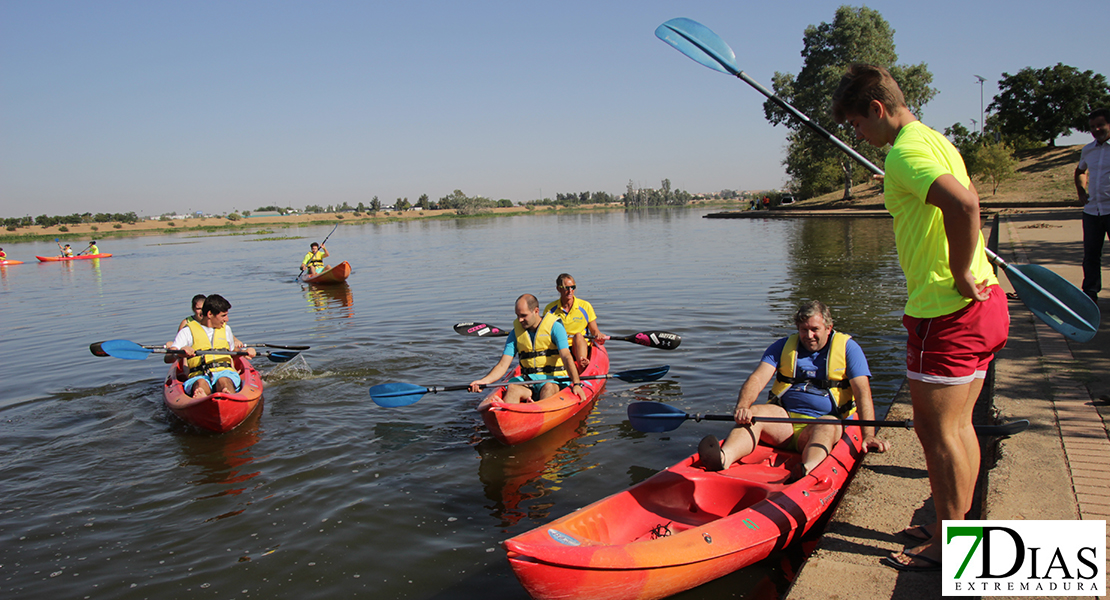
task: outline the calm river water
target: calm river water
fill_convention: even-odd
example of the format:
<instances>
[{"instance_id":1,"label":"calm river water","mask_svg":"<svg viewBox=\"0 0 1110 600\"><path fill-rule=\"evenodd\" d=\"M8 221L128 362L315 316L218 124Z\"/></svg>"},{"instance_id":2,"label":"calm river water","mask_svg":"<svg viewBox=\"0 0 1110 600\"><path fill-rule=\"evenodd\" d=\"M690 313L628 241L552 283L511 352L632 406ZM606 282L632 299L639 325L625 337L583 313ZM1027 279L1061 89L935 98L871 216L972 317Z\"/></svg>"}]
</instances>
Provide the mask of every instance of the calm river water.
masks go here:
<instances>
[{"instance_id":1,"label":"calm river water","mask_svg":"<svg viewBox=\"0 0 1110 600\"><path fill-rule=\"evenodd\" d=\"M301 256L331 227L286 228L250 235L181 234L101 241L109 260L38 264L33 255L55 255L54 243L4 244L9 256L29 262L0 269L0 592L3 598L524 598L498 542L629 486L687 456L704 434L727 432L727 425L691 422L667 434L640 434L629 427L624 409L631 400L660 400L691 412L729 412L742 382L769 343L792 330L791 314L801 300L819 297L832 306L838 329L854 334L870 357L876 399L888 403L905 373L900 318L905 289L888 220L708 220L703 209L484 218L341 226L328 243L333 263L347 259L355 269L346 287L315 290L294 281ZM514 298L529 291L545 302L555 298L554 277L563 270L575 275L580 296L595 304L602 331L619 334L659 328L683 335L682 347L669 353L618 341L609 343L613 371L670 364L671 372L662 382L637 386L613 381L588 416L524 445L505 448L491 438L474 409L480 397L465 392L431 395L408 407L387 409L371 403L368 386L393 380L428 385L465 383L484 374L500 355L502 341L460 337L451 329L459 321L512 325ZM283 366L256 359L266 381L264 411L237 430L223 435L200 433L173 420L162 407L160 381L167 369L161 360L129 361L91 356L89 342L120 338L146 344L169 342L195 293L220 293L232 301L231 322L238 337L249 342L312 345L312 349ZM680 596L775 598L784 588L790 560L779 557Z\"/></svg>"}]
</instances>

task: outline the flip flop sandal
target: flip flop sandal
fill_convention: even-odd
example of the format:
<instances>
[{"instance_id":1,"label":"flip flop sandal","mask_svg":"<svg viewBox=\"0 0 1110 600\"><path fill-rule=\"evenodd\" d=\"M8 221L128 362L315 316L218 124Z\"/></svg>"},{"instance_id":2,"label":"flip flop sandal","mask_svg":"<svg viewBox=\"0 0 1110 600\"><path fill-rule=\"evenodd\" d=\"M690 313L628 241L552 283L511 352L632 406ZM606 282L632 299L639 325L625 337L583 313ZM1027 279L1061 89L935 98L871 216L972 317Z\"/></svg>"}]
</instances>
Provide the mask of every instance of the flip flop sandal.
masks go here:
<instances>
[{"instance_id":1,"label":"flip flop sandal","mask_svg":"<svg viewBox=\"0 0 1110 600\"><path fill-rule=\"evenodd\" d=\"M699 459L703 467L708 471L720 471L724 469L724 458L723 451L720 446L717 439L712 435L707 435L699 442L698 449Z\"/></svg>"},{"instance_id":2,"label":"flip flop sandal","mask_svg":"<svg viewBox=\"0 0 1110 600\"><path fill-rule=\"evenodd\" d=\"M926 525L918 525L909 527L901 531L901 534L911 539L918 541L928 541L933 537Z\"/></svg>"},{"instance_id":3,"label":"flip flop sandal","mask_svg":"<svg viewBox=\"0 0 1110 600\"><path fill-rule=\"evenodd\" d=\"M903 556L919 562L904 563L896 559L897 554L892 554L882 559L882 564L904 572L936 572L941 570L941 562L921 554L917 554L904 551L900 553Z\"/></svg>"}]
</instances>

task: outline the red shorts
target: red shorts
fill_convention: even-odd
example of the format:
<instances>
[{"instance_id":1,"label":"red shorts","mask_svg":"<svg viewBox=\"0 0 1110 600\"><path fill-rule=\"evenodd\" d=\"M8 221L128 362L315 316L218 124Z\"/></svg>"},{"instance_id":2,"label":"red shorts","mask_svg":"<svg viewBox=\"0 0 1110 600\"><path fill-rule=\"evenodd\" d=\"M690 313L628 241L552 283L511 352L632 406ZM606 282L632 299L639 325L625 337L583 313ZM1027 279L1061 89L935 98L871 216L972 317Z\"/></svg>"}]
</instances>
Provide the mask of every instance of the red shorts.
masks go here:
<instances>
[{"instance_id":1,"label":"red shorts","mask_svg":"<svg viewBox=\"0 0 1110 600\"><path fill-rule=\"evenodd\" d=\"M903 315L903 323L909 334L907 342L907 377L914 380L949 385L962 385L985 376L986 370L995 353L1004 347L1008 335L1009 319L1007 299L1001 287L995 285L988 288L991 297L985 302L974 302L956 312L939 317L924 319Z\"/></svg>"}]
</instances>

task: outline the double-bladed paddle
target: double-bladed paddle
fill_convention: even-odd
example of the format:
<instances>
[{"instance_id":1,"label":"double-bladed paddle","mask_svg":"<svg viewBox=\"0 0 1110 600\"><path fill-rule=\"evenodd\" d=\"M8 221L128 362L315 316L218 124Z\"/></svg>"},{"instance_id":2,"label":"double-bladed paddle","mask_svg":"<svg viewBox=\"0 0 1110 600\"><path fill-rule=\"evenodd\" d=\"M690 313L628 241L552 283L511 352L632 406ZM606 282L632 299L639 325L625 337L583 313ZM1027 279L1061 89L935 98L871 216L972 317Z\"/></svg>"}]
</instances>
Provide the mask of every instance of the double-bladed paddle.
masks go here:
<instances>
[{"instance_id":1,"label":"double-bladed paddle","mask_svg":"<svg viewBox=\"0 0 1110 600\"><path fill-rule=\"evenodd\" d=\"M1005 269L1015 290L1030 310L1048 325L1070 339L1085 343L1093 338L1100 324L1101 316L1097 304L1072 284L1048 269L1035 265L1010 265L987 249L990 260ZM664 23L655 30L656 36L700 64L720 72L737 76L820 135L877 175L884 175L884 171L782 99L738 69L732 49L714 32L697 22L687 18L675 18Z\"/></svg>"},{"instance_id":2,"label":"double-bladed paddle","mask_svg":"<svg viewBox=\"0 0 1110 600\"><path fill-rule=\"evenodd\" d=\"M90 352L97 356L109 356L122 359L133 360L144 360L152 354L166 354L185 355L183 350L171 350L160 347L143 346L128 340L108 340L101 342L96 342L90 345ZM298 351L279 351L265 352L255 353L259 356L265 356L272 362L280 363L289 361L298 355ZM248 356L246 351L209 350L195 351L195 355L221 355Z\"/></svg>"},{"instance_id":3,"label":"double-bladed paddle","mask_svg":"<svg viewBox=\"0 0 1110 600\"><path fill-rule=\"evenodd\" d=\"M302 351L311 349L310 346L287 345L265 344L247 344L242 347L259 348L267 348ZM111 356L102 349L103 341L90 344L90 350L92 354L101 357ZM143 348L153 350L163 348L163 346L149 345L139 345Z\"/></svg>"},{"instance_id":4,"label":"double-bladed paddle","mask_svg":"<svg viewBox=\"0 0 1110 600\"><path fill-rule=\"evenodd\" d=\"M373 386L368 390L374 403L384 407L399 407L413 404L426 394L444 392L469 390L469 384L445 386L422 386L405 383L386 383ZM639 383L655 381L663 377L669 370L669 366L664 365L659 367L631 370L601 375L583 376L581 380L608 379L617 379L631 383ZM511 381L487 384L481 388L503 387L516 384L529 385L550 381L559 382L568 382L571 378L555 378L555 379Z\"/></svg>"},{"instance_id":5,"label":"double-bladed paddle","mask_svg":"<svg viewBox=\"0 0 1110 600\"><path fill-rule=\"evenodd\" d=\"M648 347L669 350L678 348L682 340L681 336L670 332L662 331L643 331L631 335L621 336L610 335L609 339L629 342ZM463 322L455 325L454 330L461 335L483 337L500 337L510 335L514 329L504 329L484 323ZM593 337L587 334L588 339Z\"/></svg>"},{"instance_id":6,"label":"double-bladed paddle","mask_svg":"<svg viewBox=\"0 0 1110 600\"><path fill-rule=\"evenodd\" d=\"M627 413L631 424L636 430L644 432L663 432L675 430L687 420L702 421L734 421L734 415L694 414L690 415L677 408L656 402L633 402L627 406ZM834 424L864 426L913 428L913 420L895 421L848 419L849 420L827 419L822 420L798 418L754 416L753 422L789 423L804 424ZM977 436L1008 436L1024 431L1029 425L1029 420L1021 419L998 425L974 425Z\"/></svg>"}]
</instances>

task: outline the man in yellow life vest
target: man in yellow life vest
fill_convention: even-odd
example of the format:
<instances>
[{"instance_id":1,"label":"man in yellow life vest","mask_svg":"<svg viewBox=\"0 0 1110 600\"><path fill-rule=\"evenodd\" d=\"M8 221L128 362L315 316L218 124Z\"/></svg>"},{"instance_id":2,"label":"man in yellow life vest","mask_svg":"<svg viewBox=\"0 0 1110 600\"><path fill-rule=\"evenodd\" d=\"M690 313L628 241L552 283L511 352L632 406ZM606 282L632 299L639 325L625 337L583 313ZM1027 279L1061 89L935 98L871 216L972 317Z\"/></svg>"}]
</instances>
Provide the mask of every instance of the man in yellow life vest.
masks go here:
<instances>
[{"instance_id":1,"label":"man in yellow life vest","mask_svg":"<svg viewBox=\"0 0 1110 600\"><path fill-rule=\"evenodd\" d=\"M324 260L330 255L325 246L321 246L314 242L310 246L310 252L306 254L302 261L301 269L302 273L307 270L310 276L325 270Z\"/></svg>"},{"instance_id":2,"label":"man in yellow life vest","mask_svg":"<svg viewBox=\"0 0 1110 600\"><path fill-rule=\"evenodd\" d=\"M590 337L599 345L610 337L600 333L596 320L596 315L592 306L589 302L576 297L576 283L573 277L565 272L556 278L556 288L560 296L559 300L549 303L544 310L544 314L553 313L560 318L566 330L572 355L579 371L583 371L589 364L589 355Z\"/></svg>"},{"instance_id":3,"label":"man in yellow life vest","mask_svg":"<svg viewBox=\"0 0 1110 600\"><path fill-rule=\"evenodd\" d=\"M505 391L502 401L508 403L531 402L552 396L569 385L582 400L586 400L585 390L570 352L566 331L561 321L552 313L541 314L538 301L534 295L524 294L518 298L515 304L516 321L513 334L508 337L500 360L485 377L471 382L469 391L477 393L487 384L497 381L507 372L515 356L519 355L522 375L539 383L524 385L509 385ZM553 378L565 378L562 382L545 381Z\"/></svg>"},{"instance_id":4,"label":"man in yellow life vest","mask_svg":"<svg viewBox=\"0 0 1110 600\"><path fill-rule=\"evenodd\" d=\"M181 349L187 358L188 371L184 389L195 398L207 396L214 392L235 393L241 384L239 373L234 369L231 355L197 355L196 351L211 350L238 350L243 348L242 343L236 340L228 323L231 304L220 295L212 294L204 300L201 317L194 321L187 321L186 327L180 329L170 349ZM169 363L179 359L178 355L168 354L164 361ZM249 357L253 358L256 354L254 349L246 348Z\"/></svg>"},{"instance_id":5,"label":"man in yellow life vest","mask_svg":"<svg viewBox=\"0 0 1110 600\"><path fill-rule=\"evenodd\" d=\"M802 305L794 315L798 333L778 340L765 351L760 363L742 386L734 413L736 426L721 446L713 435L702 438L698 448L701 464L709 471L719 471L751 453L759 439L776 447L801 451L803 461L793 467L788 481L795 481L805 476L828 455L832 446L843 435L840 424L819 424L822 420L846 418L858 410L861 419L874 420L874 411L869 384L870 370L860 346L846 334L833 331L833 322L827 306L816 300ZM862 427L863 451L885 452L890 445L877 437L873 427ZM814 419L814 424L767 423L752 419L760 416ZM760 393L771 380L775 380L768 403L755 405Z\"/></svg>"}]
</instances>

